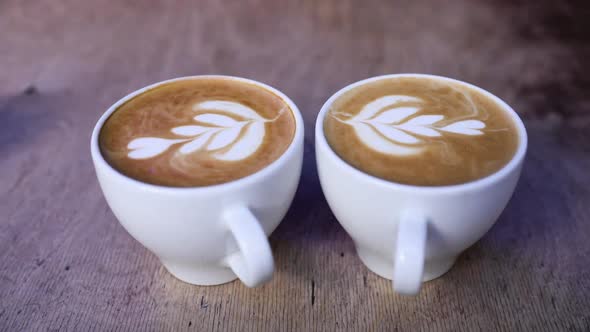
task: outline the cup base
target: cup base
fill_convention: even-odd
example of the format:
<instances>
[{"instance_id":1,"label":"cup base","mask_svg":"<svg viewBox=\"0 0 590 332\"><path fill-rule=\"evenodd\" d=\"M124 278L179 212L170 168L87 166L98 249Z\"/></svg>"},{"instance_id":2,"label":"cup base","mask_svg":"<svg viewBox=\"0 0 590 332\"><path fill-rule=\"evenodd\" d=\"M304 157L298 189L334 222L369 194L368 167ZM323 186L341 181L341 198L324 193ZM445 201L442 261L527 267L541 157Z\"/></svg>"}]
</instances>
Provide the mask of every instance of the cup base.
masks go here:
<instances>
[{"instance_id":1,"label":"cup base","mask_svg":"<svg viewBox=\"0 0 590 332\"><path fill-rule=\"evenodd\" d=\"M392 280L393 276L393 260L389 261L379 256L368 250L357 247L357 252L364 265L370 270L380 276L387 279ZM449 258L435 259L429 260L425 262L423 277L423 283L437 278L443 275L450 270L456 260L457 256L453 256Z\"/></svg>"},{"instance_id":2,"label":"cup base","mask_svg":"<svg viewBox=\"0 0 590 332\"><path fill-rule=\"evenodd\" d=\"M184 282L195 285L208 286L218 285L230 282L238 278L231 269L217 266L202 267L204 266L197 267L183 264L179 264L162 260L162 263L168 272L178 279Z\"/></svg>"}]
</instances>

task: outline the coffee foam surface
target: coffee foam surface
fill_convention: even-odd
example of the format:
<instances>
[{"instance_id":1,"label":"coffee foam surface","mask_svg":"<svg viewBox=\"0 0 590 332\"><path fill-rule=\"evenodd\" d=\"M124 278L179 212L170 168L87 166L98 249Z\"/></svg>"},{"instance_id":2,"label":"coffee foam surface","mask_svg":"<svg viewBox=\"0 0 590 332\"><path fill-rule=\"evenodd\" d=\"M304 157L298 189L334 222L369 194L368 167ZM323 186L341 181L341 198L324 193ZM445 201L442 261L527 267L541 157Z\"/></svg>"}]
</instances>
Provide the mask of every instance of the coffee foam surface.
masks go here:
<instances>
[{"instance_id":1,"label":"coffee foam surface","mask_svg":"<svg viewBox=\"0 0 590 332\"><path fill-rule=\"evenodd\" d=\"M357 87L339 97L328 112L324 122L324 131L328 142L335 152L352 165L368 173L385 179L408 184L427 185L446 185L466 182L492 173L508 162L515 151L518 139L514 125L504 110L489 97L464 85L423 78L400 78L378 81Z\"/></svg>"},{"instance_id":2,"label":"coffee foam surface","mask_svg":"<svg viewBox=\"0 0 590 332\"><path fill-rule=\"evenodd\" d=\"M199 79L169 83L144 93L121 106L107 121L100 135L101 149L107 161L124 174L149 183L173 186L200 186L226 182L253 173L278 158L290 143L294 133L294 118L287 104L280 98L266 89L242 82L220 79Z\"/></svg>"}]
</instances>

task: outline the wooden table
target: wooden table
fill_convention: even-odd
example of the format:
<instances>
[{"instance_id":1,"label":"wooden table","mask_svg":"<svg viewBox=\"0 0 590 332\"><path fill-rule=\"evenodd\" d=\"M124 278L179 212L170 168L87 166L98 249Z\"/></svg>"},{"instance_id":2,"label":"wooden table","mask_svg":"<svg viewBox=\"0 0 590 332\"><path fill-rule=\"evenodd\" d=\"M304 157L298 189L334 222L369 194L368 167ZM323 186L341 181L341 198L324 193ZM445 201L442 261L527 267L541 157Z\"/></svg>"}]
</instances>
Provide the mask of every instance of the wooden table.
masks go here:
<instances>
[{"instance_id":1,"label":"wooden table","mask_svg":"<svg viewBox=\"0 0 590 332\"><path fill-rule=\"evenodd\" d=\"M590 30L588 5L559 2L507 2L456 0L450 2L325 0L321 1L170 1L165 3L106 1L36 1L0 0L0 331L64 330L176 331L180 330L293 331L324 330L450 330L454 331L499 330L590 330L590 79ZM180 282L167 273L156 258L125 233L109 209L98 186L89 154L89 136L95 121L110 104L131 91L154 82L178 76L217 73L248 77L274 85L292 98L304 113L306 129L305 159L302 180L291 210L271 238L276 261L275 278L263 287L251 290L236 282L214 287L197 287ZM418 297L396 296L388 282L367 270L355 255L353 244L329 210L320 188L315 167L313 140L314 119L323 102L340 87L368 76L400 72L423 72L450 76L480 85L508 101L525 119L531 142L522 177L512 201L490 233L463 254L448 275L426 284Z\"/></svg>"}]
</instances>

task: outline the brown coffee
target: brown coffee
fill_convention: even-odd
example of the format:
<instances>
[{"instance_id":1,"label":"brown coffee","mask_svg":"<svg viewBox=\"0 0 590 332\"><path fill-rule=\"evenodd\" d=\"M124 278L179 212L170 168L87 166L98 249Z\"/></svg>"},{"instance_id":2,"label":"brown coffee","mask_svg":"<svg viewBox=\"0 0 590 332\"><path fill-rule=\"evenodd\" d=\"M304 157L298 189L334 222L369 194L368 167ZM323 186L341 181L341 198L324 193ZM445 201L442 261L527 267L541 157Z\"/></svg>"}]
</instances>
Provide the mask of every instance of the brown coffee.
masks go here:
<instances>
[{"instance_id":1,"label":"brown coffee","mask_svg":"<svg viewBox=\"0 0 590 332\"><path fill-rule=\"evenodd\" d=\"M333 150L346 162L365 173L393 182L422 186L439 186L459 184L480 179L497 171L507 164L516 152L519 140L515 124L506 110L491 97L464 84L441 79L421 77L397 77L372 81L349 90L335 100L325 117L324 124L325 137Z\"/></svg>"},{"instance_id":2,"label":"brown coffee","mask_svg":"<svg viewBox=\"0 0 590 332\"><path fill-rule=\"evenodd\" d=\"M295 132L295 120L289 105L273 92L260 86L230 78L204 77L177 81L160 85L133 98L121 105L106 121L100 132L99 141L101 152L107 162L118 171L134 179L151 184L175 187L188 187L214 185L238 179L259 171L280 157L291 143Z\"/></svg>"}]
</instances>

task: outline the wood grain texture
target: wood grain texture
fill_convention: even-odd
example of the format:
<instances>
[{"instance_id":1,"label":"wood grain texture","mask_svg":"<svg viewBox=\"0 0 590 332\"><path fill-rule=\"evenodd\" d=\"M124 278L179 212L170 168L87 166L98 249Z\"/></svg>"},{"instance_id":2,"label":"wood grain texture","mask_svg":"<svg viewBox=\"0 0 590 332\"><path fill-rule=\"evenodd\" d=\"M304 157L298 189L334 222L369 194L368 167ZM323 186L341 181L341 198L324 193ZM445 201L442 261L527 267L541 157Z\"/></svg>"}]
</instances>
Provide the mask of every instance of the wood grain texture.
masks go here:
<instances>
[{"instance_id":1,"label":"wood grain texture","mask_svg":"<svg viewBox=\"0 0 590 332\"><path fill-rule=\"evenodd\" d=\"M0 331L66 330L159 331L261 331L362 330L541 331L590 330L590 100L590 44L587 2L429 1L213 1L134 2L130 1L34 1L2 0L0 10ZM167 78L208 72L248 77L271 84L288 94L305 114L306 144L303 178L291 210L270 239L277 263L274 279L261 288L249 289L236 282L214 287L200 287L184 284L167 273L157 259L126 233L109 210L96 181L89 153L89 136L95 121L109 105L132 90ZM449 274L426 284L415 299L394 295L389 282L368 271L356 257L352 242L331 214L320 189L315 166L312 135L315 117L323 102L336 90L353 81L375 75L396 72L417 72L441 74L472 82L501 96L523 115L530 135L530 147L523 174L513 199L491 232L464 253Z\"/></svg>"}]
</instances>

